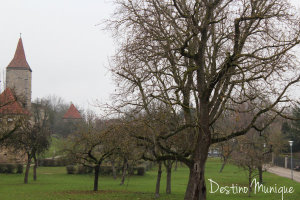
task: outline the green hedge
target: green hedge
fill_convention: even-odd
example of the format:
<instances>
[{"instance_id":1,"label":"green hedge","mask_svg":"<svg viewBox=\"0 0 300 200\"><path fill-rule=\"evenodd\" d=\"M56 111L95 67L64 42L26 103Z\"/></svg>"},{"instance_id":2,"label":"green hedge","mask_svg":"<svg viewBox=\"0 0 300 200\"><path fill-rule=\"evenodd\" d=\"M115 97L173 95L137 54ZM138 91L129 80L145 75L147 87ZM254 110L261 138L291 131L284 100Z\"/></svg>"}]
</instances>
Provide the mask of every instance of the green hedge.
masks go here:
<instances>
[{"instance_id":1,"label":"green hedge","mask_svg":"<svg viewBox=\"0 0 300 200\"><path fill-rule=\"evenodd\" d=\"M62 157L60 158L54 158L56 159L51 158L41 159L38 161L40 167L41 166L50 167L67 166L72 164L69 159Z\"/></svg>"},{"instance_id":2,"label":"green hedge","mask_svg":"<svg viewBox=\"0 0 300 200\"><path fill-rule=\"evenodd\" d=\"M23 165L21 164L4 163L1 163L0 166L0 173L10 173L8 174L15 173L23 173Z\"/></svg>"},{"instance_id":3,"label":"green hedge","mask_svg":"<svg viewBox=\"0 0 300 200\"><path fill-rule=\"evenodd\" d=\"M67 175L68 174L86 174L91 173L93 172L93 168L91 167L80 165L70 165L66 166Z\"/></svg>"},{"instance_id":4,"label":"green hedge","mask_svg":"<svg viewBox=\"0 0 300 200\"><path fill-rule=\"evenodd\" d=\"M75 174L76 172L76 167L73 165L68 165L67 167L66 165L67 174Z\"/></svg>"}]
</instances>

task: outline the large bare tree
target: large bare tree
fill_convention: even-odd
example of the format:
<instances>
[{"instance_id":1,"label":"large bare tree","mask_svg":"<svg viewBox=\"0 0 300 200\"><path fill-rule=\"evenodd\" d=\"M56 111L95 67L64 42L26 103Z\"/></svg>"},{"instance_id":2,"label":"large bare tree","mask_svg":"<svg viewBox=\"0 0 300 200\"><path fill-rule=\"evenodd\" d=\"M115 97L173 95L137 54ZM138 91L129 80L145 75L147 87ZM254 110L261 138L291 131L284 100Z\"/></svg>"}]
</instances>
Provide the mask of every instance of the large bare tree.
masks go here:
<instances>
[{"instance_id":1,"label":"large bare tree","mask_svg":"<svg viewBox=\"0 0 300 200\"><path fill-rule=\"evenodd\" d=\"M191 169L185 197L186 200L206 200L206 191L204 171L210 145L227 140L246 133L251 129L261 131L267 127L275 117L284 115L286 102L290 100L286 94L291 86L299 81L299 76L296 59L292 50L299 42L299 17L287 0L116 0L117 10L113 18L108 21L108 28L114 31L116 38L120 46L112 64L112 69L119 87L115 108L119 113L133 108L138 112L149 113L149 107L154 102L164 103L175 115L182 114L184 119L163 136L156 136L154 131L146 140L151 139L159 151L166 151L158 160L181 160ZM249 111L254 114L252 118L231 131L219 133L213 127L221 116ZM187 144L184 153L179 153L165 146L163 141L179 136L183 134L182 143ZM262 125L256 123L263 114L271 117ZM252 106L238 106L246 102Z\"/></svg>"}]
</instances>

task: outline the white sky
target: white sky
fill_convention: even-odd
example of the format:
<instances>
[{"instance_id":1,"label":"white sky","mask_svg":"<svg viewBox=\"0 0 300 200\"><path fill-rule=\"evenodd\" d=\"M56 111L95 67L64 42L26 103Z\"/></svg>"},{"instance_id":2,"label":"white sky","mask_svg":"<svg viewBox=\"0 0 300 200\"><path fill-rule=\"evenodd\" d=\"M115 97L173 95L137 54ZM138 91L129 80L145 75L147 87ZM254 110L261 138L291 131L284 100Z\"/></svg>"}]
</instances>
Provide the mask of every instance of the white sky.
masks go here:
<instances>
[{"instance_id":1,"label":"white sky","mask_svg":"<svg viewBox=\"0 0 300 200\"><path fill-rule=\"evenodd\" d=\"M96 99L102 102L106 102L109 98L109 94L113 92L114 85L107 70L109 57L114 54L114 47L111 34L100 29L103 27L95 26L103 20L109 17L113 10L112 5L109 0L30 0L0 0L0 61L1 79L2 81L5 69L13 57L15 52L20 32L22 33L22 38L27 60L32 70L32 99L39 98L54 94L63 98L67 103L71 101L82 107L91 109Z\"/></svg>"},{"instance_id":2,"label":"white sky","mask_svg":"<svg viewBox=\"0 0 300 200\"><path fill-rule=\"evenodd\" d=\"M21 31L26 56L29 64L33 71L32 76L32 99L45 97L54 94L62 98L68 102L72 102L81 107L93 109L93 105L97 99L103 103L109 101L109 96L114 90L114 85L107 70L109 57L114 54L114 46L112 38L110 34L102 30L100 26L95 26L102 21L108 18L113 11L112 0L22 0L0 0L0 78L2 81L5 68L13 58L19 37ZM294 0L291 1L299 7L300 1Z\"/></svg>"}]
</instances>

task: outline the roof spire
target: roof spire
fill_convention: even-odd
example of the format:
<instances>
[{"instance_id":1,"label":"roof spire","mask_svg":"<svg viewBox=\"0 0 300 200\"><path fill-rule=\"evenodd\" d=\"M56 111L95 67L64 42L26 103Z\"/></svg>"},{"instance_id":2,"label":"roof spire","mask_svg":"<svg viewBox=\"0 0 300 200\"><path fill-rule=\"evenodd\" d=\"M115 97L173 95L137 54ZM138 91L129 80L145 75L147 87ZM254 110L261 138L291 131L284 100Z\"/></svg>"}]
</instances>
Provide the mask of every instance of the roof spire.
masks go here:
<instances>
[{"instance_id":1,"label":"roof spire","mask_svg":"<svg viewBox=\"0 0 300 200\"><path fill-rule=\"evenodd\" d=\"M14 57L7 67L8 68L23 69L27 69L31 71L31 69L28 63L27 62L26 58L22 41L21 34L23 33L20 33L20 37L18 43L15 53Z\"/></svg>"},{"instance_id":2,"label":"roof spire","mask_svg":"<svg viewBox=\"0 0 300 200\"><path fill-rule=\"evenodd\" d=\"M77 109L72 102L69 108L65 114L64 113L63 119L82 119L82 118L79 111Z\"/></svg>"}]
</instances>

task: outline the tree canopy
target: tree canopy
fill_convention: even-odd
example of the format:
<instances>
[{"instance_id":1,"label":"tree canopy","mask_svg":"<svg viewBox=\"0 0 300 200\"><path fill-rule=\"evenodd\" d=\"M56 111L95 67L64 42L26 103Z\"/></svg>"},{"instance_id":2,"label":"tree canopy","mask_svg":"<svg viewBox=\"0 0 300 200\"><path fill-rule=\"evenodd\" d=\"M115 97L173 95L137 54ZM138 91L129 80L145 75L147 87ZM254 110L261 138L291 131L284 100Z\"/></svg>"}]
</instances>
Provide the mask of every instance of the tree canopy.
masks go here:
<instances>
[{"instance_id":1,"label":"tree canopy","mask_svg":"<svg viewBox=\"0 0 300 200\"><path fill-rule=\"evenodd\" d=\"M206 199L206 191L204 173L205 164L208 150L211 144L221 142L244 134L253 129L261 132L278 116L285 116L286 103L291 100L286 94L290 87L299 81L299 71L296 58L292 49L299 44L300 27L298 14L291 6L288 1L282 0L136 0L116 0L117 10L112 19L108 21L108 27L113 31L120 46L119 50L116 54L111 68L119 87L114 108L123 113L129 109L133 109L137 112L145 112L151 116L150 107L153 103L161 103L176 115L182 111L184 116L182 123L166 134L164 138L150 136L155 145L160 145L159 149L165 149L169 156L163 156L169 159L180 159L190 167L190 177L186 193L185 199ZM228 132L217 132L214 128L215 123L226 114L245 113L252 112L253 117L235 130ZM188 140L182 141L189 143L186 156L181 155L177 152L155 141L170 139L176 135L181 134L185 128L190 128ZM262 115L268 115L268 121L262 124L257 123ZM239 106L246 102L249 106Z\"/></svg>"}]
</instances>

